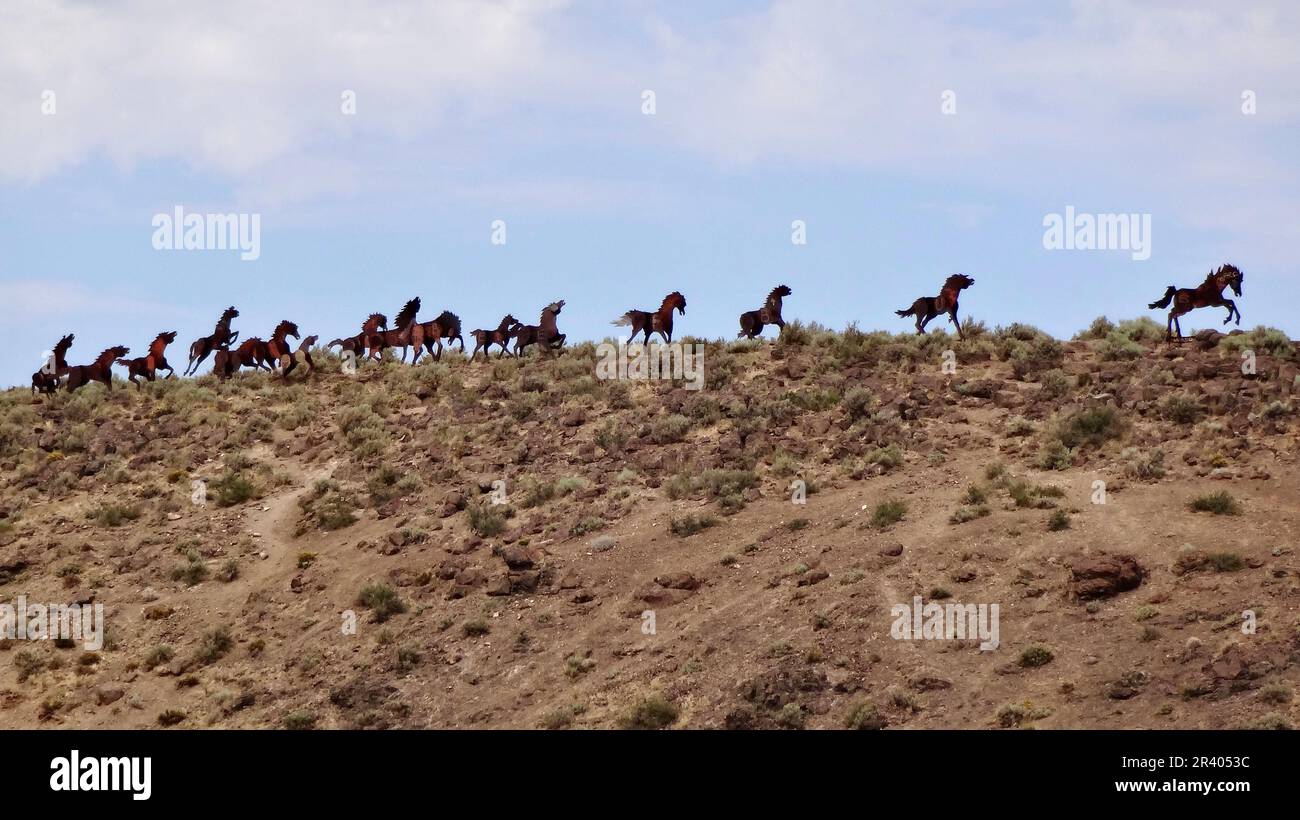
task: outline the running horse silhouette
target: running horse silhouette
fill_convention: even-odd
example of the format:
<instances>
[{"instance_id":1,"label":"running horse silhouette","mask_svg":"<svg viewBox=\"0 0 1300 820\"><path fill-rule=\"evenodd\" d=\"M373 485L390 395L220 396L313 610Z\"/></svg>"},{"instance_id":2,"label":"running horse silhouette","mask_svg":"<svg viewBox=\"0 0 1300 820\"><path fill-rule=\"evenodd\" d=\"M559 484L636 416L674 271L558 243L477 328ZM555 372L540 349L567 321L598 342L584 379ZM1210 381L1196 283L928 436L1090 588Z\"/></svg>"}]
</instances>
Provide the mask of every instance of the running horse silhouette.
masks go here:
<instances>
[{"instance_id":1,"label":"running horse silhouette","mask_svg":"<svg viewBox=\"0 0 1300 820\"><path fill-rule=\"evenodd\" d=\"M522 324L511 315L507 314L503 318L495 330L476 329L471 332L476 341L476 347L469 357L472 361L480 349L484 351L485 360L490 358L490 349L493 344L499 345L502 349L498 355L498 359L505 355L515 356L508 350L508 344Z\"/></svg>"},{"instance_id":2,"label":"running horse silhouette","mask_svg":"<svg viewBox=\"0 0 1300 820\"><path fill-rule=\"evenodd\" d=\"M539 344L543 351L554 351L563 346L566 336L558 331L557 318L565 303L564 299L552 303L542 310L538 325L520 325L514 333L515 339L514 354L519 355L524 349L533 344Z\"/></svg>"},{"instance_id":3,"label":"running horse silhouette","mask_svg":"<svg viewBox=\"0 0 1300 820\"><path fill-rule=\"evenodd\" d=\"M937 297L920 297L908 309L896 311L897 316L903 317L911 315L915 315L917 334L925 334L925 326L931 320L944 313L948 314L950 320L956 327L959 338L964 338L958 317L958 298L961 291L973 285L976 280L963 274L954 274L947 279Z\"/></svg>"},{"instance_id":4,"label":"running horse silhouette","mask_svg":"<svg viewBox=\"0 0 1300 820\"><path fill-rule=\"evenodd\" d=\"M174 342L177 332L172 331L160 333L149 346L147 356L130 359L118 359L117 363L128 368L128 379L141 390L143 385L136 377L141 377L151 382L155 381L155 374L158 369L164 369L168 371L167 378L173 378L175 374L171 365L165 360L165 349L170 343Z\"/></svg>"},{"instance_id":5,"label":"running horse silhouette","mask_svg":"<svg viewBox=\"0 0 1300 820\"><path fill-rule=\"evenodd\" d=\"M407 302L395 317L393 329L389 329L373 334L371 348L372 358L381 359L383 351L388 348L402 347L403 361L405 361L406 347L414 345L418 349L423 343L423 335L421 327L415 320L422 302L418 296Z\"/></svg>"},{"instance_id":6,"label":"running horse silhouette","mask_svg":"<svg viewBox=\"0 0 1300 820\"><path fill-rule=\"evenodd\" d=\"M54 347L50 360L39 370L32 374L32 390L34 395L38 392L52 395L57 389L63 376L67 375L69 368L65 357L75 338L74 334L66 334ZM54 372L49 372L52 366Z\"/></svg>"},{"instance_id":7,"label":"running horse silhouette","mask_svg":"<svg viewBox=\"0 0 1300 820\"><path fill-rule=\"evenodd\" d=\"M111 391L112 376L111 369L112 365L115 361L129 353L129 348L125 346L115 346L102 351L92 364L69 367L66 388L70 393L91 381L97 381L102 383Z\"/></svg>"},{"instance_id":8,"label":"running horse silhouette","mask_svg":"<svg viewBox=\"0 0 1300 820\"><path fill-rule=\"evenodd\" d=\"M464 349L464 341L461 331L461 325L459 317L450 311L444 311L435 319L421 324L418 332L422 339L425 350L433 357L435 361L440 360L443 348L442 339L446 339L449 346L455 341L459 339L462 353ZM417 361L421 351L417 344L413 363ZM405 361L405 349L403 349L403 361ZM416 335L414 330L412 336Z\"/></svg>"},{"instance_id":9,"label":"running horse silhouette","mask_svg":"<svg viewBox=\"0 0 1300 820\"><path fill-rule=\"evenodd\" d=\"M364 355L381 329L387 329L388 323L387 317L381 313L372 313L361 326L361 332L354 336L336 339L328 343L327 349L339 346L342 352L348 352L356 356Z\"/></svg>"},{"instance_id":10,"label":"running horse silhouette","mask_svg":"<svg viewBox=\"0 0 1300 820\"><path fill-rule=\"evenodd\" d=\"M760 335L765 325L774 324L783 330L785 324L781 316L782 302L782 297L791 295L791 288L781 284L770 292L762 308L742 313L739 319L741 330L737 337L745 337L752 339Z\"/></svg>"},{"instance_id":11,"label":"running horse silhouette","mask_svg":"<svg viewBox=\"0 0 1300 820\"><path fill-rule=\"evenodd\" d=\"M1216 271L1211 271L1203 283L1195 289L1184 288L1180 289L1170 285L1160 300L1149 304L1149 309L1167 308L1172 304L1168 319L1166 340L1170 341L1175 329L1179 342L1183 338L1178 318L1194 309L1203 307L1224 306L1229 309L1223 324L1227 324L1235 315L1237 326L1241 321L1241 316L1233 300L1224 298L1222 294L1224 289L1230 285L1236 297L1241 297L1244 274L1232 264L1224 264Z\"/></svg>"},{"instance_id":12,"label":"running horse silhouette","mask_svg":"<svg viewBox=\"0 0 1300 820\"><path fill-rule=\"evenodd\" d=\"M610 323L616 326L632 326L632 333L628 340L629 345L639 333L644 333L643 343L648 345L651 333L659 333L667 343L672 341L673 313L674 308L685 316L686 299L680 292L674 291L665 297L659 309L654 312L630 310L618 319Z\"/></svg>"},{"instance_id":13,"label":"running horse silhouette","mask_svg":"<svg viewBox=\"0 0 1300 820\"><path fill-rule=\"evenodd\" d=\"M192 375L207 357L219 348L227 347L236 341L239 335L238 331L231 333L230 328L231 320L239 316L238 310L232 306L223 312L217 323L213 334L196 340L191 346L189 364L183 375L187 376Z\"/></svg>"}]
</instances>

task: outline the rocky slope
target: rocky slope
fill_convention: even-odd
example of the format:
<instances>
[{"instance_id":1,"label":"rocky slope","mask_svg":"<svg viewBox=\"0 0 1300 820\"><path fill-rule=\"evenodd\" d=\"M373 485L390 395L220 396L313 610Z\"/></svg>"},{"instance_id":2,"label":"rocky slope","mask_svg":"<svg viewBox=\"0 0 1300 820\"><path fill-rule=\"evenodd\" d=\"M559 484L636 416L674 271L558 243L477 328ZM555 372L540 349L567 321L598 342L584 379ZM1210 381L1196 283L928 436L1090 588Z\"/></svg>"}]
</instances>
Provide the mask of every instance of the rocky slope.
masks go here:
<instances>
[{"instance_id":1,"label":"rocky slope","mask_svg":"<svg viewBox=\"0 0 1300 820\"><path fill-rule=\"evenodd\" d=\"M157 382L143 390L90 388L45 399L15 388L0 396L0 602L102 603L109 627L104 651L88 652L67 642L3 640L0 653L0 726L181 727L1225 727L1293 725L1300 646L1296 346L1273 330L1164 345L1150 322L1099 323L1073 342L1057 342L1026 326L990 330L971 322L967 341L791 326L782 342L707 343L703 391L676 383L596 380L592 345L518 361L364 365L352 376L321 352L315 376L286 384L264 375ZM895 640L891 609L914 600L999 605L1000 646L981 652L978 640Z\"/></svg>"}]
</instances>

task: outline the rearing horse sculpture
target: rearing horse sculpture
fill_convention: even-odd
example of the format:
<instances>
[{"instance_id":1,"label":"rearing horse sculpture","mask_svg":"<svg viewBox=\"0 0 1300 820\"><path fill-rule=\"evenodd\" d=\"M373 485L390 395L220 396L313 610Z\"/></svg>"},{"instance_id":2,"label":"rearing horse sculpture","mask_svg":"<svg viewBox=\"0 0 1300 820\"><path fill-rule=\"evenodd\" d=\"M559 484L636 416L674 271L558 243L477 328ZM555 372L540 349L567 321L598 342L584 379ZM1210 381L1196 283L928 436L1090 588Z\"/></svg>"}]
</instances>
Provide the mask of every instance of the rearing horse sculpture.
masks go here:
<instances>
[{"instance_id":1,"label":"rearing horse sculpture","mask_svg":"<svg viewBox=\"0 0 1300 820\"><path fill-rule=\"evenodd\" d=\"M55 345L50 360L40 369L31 375L33 395L38 391L48 394L52 394L57 390L61 378L67 375L69 368L65 357L75 338L74 334L67 334Z\"/></svg>"},{"instance_id":2,"label":"rearing horse sculpture","mask_svg":"<svg viewBox=\"0 0 1300 820\"><path fill-rule=\"evenodd\" d=\"M783 329L785 325L781 315L782 305L782 297L791 295L792 291L788 286L780 285L770 292L762 308L742 313L739 320L741 329L737 337L755 338L762 333L764 326L768 324L774 324Z\"/></svg>"},{"instance_id":3,"label":"rearing horse sculpture","mask_svg":"<svg viewBox=\"0 0 1300 820\"><path fill-rule=\"evenodd\" d=\"M415 297L407 302L395 317L393 329L386 330L374 334L371 346L371 356L377 360L381 359L384 350L391 347L401 347L405 362L406 347L413 345L419 348L423 343L423 335L419 325L415 320L421 304L420 297Z\"/></svg>"},{"instance_id":4,"label":"rearing horse sculpture","mask_svg":"<svg viewBox=\"0 0 1300 820\"><path fill-rule=\"evenodd\" d=\"M183 375L187 376L192 375L207 357L219 348L227 347L236 341L239 335L238 331L231 332L230 327L231 320L239 316L239 311L232 306L224 311L217 323L213 334L198 339L191 345L189 365Z\"/></svg>"},{"instance_id":5,"label":"rearing horse sculpture","mask_svg":"<svg viewBox=\"0 0 1300 820\"><path fill-rule=\"evenodd\" d=\"M1195 289L1184 288L1180 289L1170 285L1161 299L1149 304L1149 309L1167 308L1172 304L1167 323L1166 341L1172 340L1173 332L1177 329L1177 339L1181 341L1182 336L1178 318L1196 308L1215 306L1224 306L1228 308L1228 313L1222 324L1226 324L1236 316L1236 324L1240 325L1241 315L1233 300L1224 298L1222 294L1224 289L1230 285L1236 297L1242 296L1243 273L1232 264L1224 264L1216 271L1211 271L1203 283Z\"/></svg>"},{"instance_id":6,"label":"rearing horse sculpture","mask_svg":"<svg viewBox=\"0 0 1300 820\"><path fill-rule=\"evenodd\" d=\"M142 377L150 382L155 381L155 374L158 369L164 369L168 371L167 378L173 378L175 374L171 365L165 359L165 348L176 339L177 331L161 332L150 344L146 356L129 359L119 359L117 363L128 368L128 379L141 390L143 385L136 377Z\"/></svg>"},{"instance_id":7,"label":"rearing horse sculpture","mask_svg":"<svg viewBox=\"0 0 1300 820\"><path fill-rule=\"evenodd\" d=\"M265 344L264 353L265 357L264 362L274 371L277 366L284 368L289 366L284 364L284 357L288 356L292 364L292 349L287 341L287 336L292 336L296 339L300 338L296 323L283 319L274 329L270 339Z\"/></svg>"},{"instance_id":8,"label":"rearing horse sculpture","mask_svg":"<svg viewBox=\"0 0 1300 820\"><path fill-rule=\"evenodd\" d=\"M515 333L515 343L514 352L517 356L527 347L535 343L540 345L541 349L548 352L556 350L563 346L566 336L558 331L557 318L565 303L564 299L552 303L542 310L538 325L520 325Z\"/></svg>"},{"instance_id":9,"label":"rearing horse sculpture","mask_svg":"<svg viewBox=\"0 0 1300 820\"><path fill-rule=\"evenodd\" d=\"M670 344L672 340L673 318L674 309L685 315L686 299L680 292L674 291L665 297L659 309L653 312L632 309L610 324L617 326L632 326L632 332L627 342L632 343L638 333L644 333L643 343L648 345L651 333L658 333Z\"/></svg>"}]
</instances>

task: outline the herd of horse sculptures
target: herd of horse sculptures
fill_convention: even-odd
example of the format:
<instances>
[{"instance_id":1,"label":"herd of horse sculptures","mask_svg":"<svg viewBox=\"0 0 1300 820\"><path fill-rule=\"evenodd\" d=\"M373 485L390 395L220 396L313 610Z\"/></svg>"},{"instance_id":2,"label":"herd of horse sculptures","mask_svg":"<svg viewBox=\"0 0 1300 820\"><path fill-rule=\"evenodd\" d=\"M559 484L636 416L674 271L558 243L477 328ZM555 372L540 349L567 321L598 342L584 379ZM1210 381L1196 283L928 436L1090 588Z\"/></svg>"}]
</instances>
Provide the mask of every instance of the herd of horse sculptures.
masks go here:
<instances>
[{"instance_id":1,"label":"herd of horse sculptures","mask_svg":"<svg viewBox=\"0 0 1300 820\"><path fill-rule=\"evenodd\" d=\"M183 375L193 375L209 356L213 357L213 373L220 379L228 379L242 368L267 370L285 379L302 363L308 376L316 369L310 351L319 339L315 334L300 338L298 326L290 320L281 321L266 340L254 336L236 344L240 333L230 328L239 311L231 305L221 315L212 334L197 339L190 347L189 361ZM357 359L381 361L385 350L400 350L403 363L410 348L414 365L424 352L439 361L444 348L458 342L463 354L465 345L459 317L447 310L429 322L416 321L422 303L419 297L409 300L397 315L391 329L384 313L370 313L355 335L334 339L325 346ZM54 393L62 384L69 392L96 380L111 389L113 364L126 367L129 380L139 388L163 369L169 379L176 375L165 354L177 331L159 333L144 356L127 359L128 346L106 348L91 364L68 365L65 357L75 338L72 333L60 338L45 366L32 375L32 392ZM487 360L494 345L500 347L496 358L522 356L531 345L548 355L561 348L567 336L558 330L557 318L566 303L562 299L545 306L536 325L526 325L507 313L495 328L471 330L476 345L469 357L472 362L481 351ZM1222 295L1228 286L1240 298L1244 274L1231 264L1224 264L1196 288L1168 287L1162 298L1149 304L1149 309L1169 309L1166 340L1183 339L1178 318L1196 308L1221 306L1229 309L1224 325L1234 318L1239 326L1242 319L1234 301ZM918 298L908 309L895 311L899 317L914 317L917 334L924 334L928 322L946 313L961 339L963 335L958 316L959 293L975 284L973 278L958 274L948 277L938 295ZM671 344L674 312L686 315L686 298L677 290L666 296L657 311L629 310L611 324L631 328L630 345L639 334L646 346L654 333ZM760 308L740 314L738 338L756 339L768 324L783 330L782 299L793 292L782 284L771 291ZM299 340L295 351L288 337Z\"/></svg>"}]
</instances>

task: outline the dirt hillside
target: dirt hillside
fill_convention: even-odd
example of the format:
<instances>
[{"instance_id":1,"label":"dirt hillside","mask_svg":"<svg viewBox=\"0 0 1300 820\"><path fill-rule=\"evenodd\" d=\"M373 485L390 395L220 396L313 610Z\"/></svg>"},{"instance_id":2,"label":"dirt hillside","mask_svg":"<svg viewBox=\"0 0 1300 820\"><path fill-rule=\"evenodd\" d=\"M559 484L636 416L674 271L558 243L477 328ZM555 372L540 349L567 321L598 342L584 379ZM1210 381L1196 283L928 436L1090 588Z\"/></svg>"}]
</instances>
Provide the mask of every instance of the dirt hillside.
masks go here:
<instances>
[{"instance_id":1,"label":"dirt hillside","mask_svg":"<svg viewBox=\"0 0 1300 820\"><path fill-rule=\"evenodd\" d=\"M1056 341L1025 325L990 330L973 321L965 341L790 325L781 342L706 343L705 385L597 380L592 344L518 361L363 364L353 376L322 351L312 378L244 374L222 384L209 376L38 397L17 388L0 395L0 602L102 603L108 626L103 652L51 641L0 640L0 727L630 727L877 728L990 727L1204 728L1294 725L1300 664L1300 486L1297 345L1269 329L1165 345L1152 322L1098 323L1073 341ZM1000 646L981 652L978 639L895 640L892 607L924 602L999 605Z\"/></svg>"}]
</instances>

